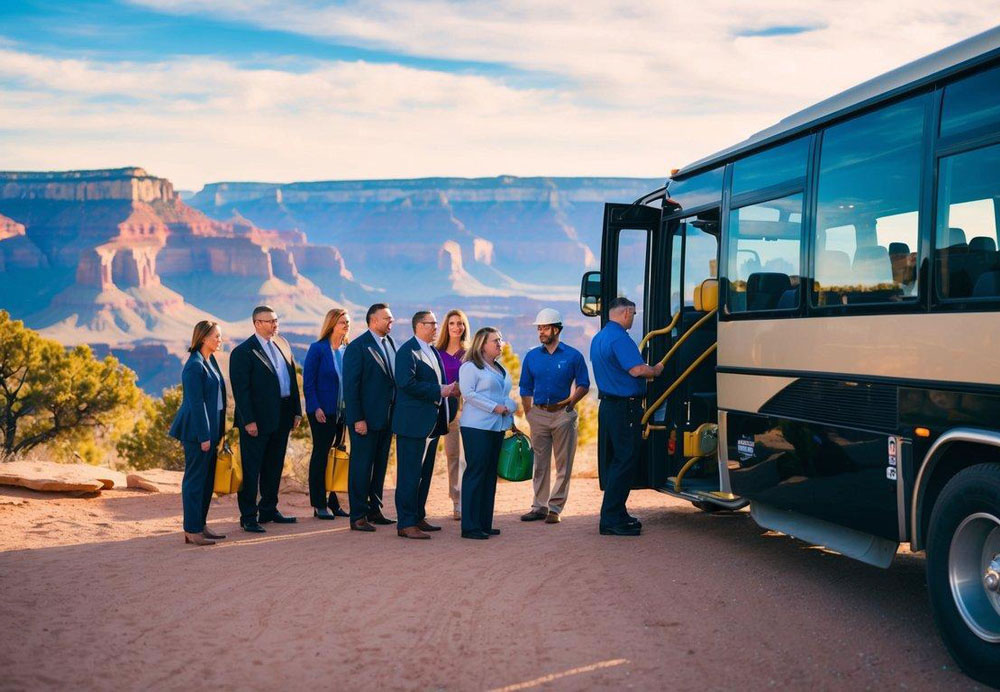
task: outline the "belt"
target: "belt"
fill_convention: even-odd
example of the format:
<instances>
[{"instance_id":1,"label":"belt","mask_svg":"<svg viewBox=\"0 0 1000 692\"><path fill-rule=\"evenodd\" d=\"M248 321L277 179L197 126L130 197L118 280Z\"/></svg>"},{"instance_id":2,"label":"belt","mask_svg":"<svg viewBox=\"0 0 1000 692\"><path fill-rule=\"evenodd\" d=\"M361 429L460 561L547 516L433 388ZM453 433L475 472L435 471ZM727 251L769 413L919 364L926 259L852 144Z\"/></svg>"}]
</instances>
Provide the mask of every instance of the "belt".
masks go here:
<instances>
[{"instance_id":1,"label":"belt","mask_svg":"<svg viewBox=\"0 0 1000 692\"><path fill-rule=\"evenodd\" d=\"M599 399L611 401L616 402L626 402L641 401L643 397L641 396L633 396L629 397L613 395L609 394L599 394Z\"/></svg>"},{"instance_id":2,"label":"belt","mask_svg":"<svg viewBox=\"0 0 1000 692\"><path fill-rule=\"evenodd\" d=\"M549 412L558 412L566 409L566 405L550 404L538 404L536 407Z\"/></svg>"}]
</instances>

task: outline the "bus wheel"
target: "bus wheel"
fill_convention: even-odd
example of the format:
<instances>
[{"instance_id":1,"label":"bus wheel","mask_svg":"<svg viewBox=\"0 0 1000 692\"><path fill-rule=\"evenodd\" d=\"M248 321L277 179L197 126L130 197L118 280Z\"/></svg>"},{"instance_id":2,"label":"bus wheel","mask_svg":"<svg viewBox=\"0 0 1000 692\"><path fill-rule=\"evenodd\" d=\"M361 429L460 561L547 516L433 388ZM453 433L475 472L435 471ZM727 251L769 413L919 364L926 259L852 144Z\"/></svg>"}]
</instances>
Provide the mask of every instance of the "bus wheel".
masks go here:
<instances>
[{"instance_id":1,"label":"bus wheel","mask_svg":"<svg viewBox=\"0 0 1000 692\"><path fill-rule=\"evenodd\" d=\"M963 470L948 482L934 505L931 517L927 547L927 573L932 610L943 639L951 655L968 675L991 686L1000 686L1000 464L980 464Z\"/></svg>"}]
</instances>

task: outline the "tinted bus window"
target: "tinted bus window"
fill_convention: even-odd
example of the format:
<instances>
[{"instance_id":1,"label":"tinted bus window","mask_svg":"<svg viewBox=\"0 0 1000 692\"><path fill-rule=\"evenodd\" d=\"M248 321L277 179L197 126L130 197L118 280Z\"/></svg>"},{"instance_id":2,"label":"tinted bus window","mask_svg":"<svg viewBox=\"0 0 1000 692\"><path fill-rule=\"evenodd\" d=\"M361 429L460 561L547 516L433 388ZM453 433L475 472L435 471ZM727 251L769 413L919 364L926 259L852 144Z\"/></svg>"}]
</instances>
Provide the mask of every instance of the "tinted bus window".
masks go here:
<instances>
[{"instance_id":1,"label":"tinted bus window","mask_svg":"<svg viewBox=\"0 0 1000 692\"><path fill-rule=\"evenodd\" d=\"M685 306L690 307L694 306L694 294L696 287L708 278L717 278L718 232L719 211L714 209L682 221L681 232L685 235L684 256L684 276L683 299Z\"/></svg>"},{"instance_id":2,"label":"tinted bus window","mask_svg":"<svg viewBox=\"0 0 1000 692\"><path fill-rule=\"evenodd\" d=\"M648 231L639 229L624 229L619 232L618 243L617 295L626 297L636 303L636 316L629 333L638 344L645 332L644 325L645 292L647 284L647 259Z\"/></svg>"},{"instance_id":3,"label":"tinted bus window","mask_svg":"<svg viewBox=\"0 0 1000 692\"><path fill-rule=\"evenodd\" d=\"M1000 126L1000 100L997 95L1000 94L1000 67L990 70L948 85L944 92L941 118L940 133L942 137L977 130L990 125Z\"/></svg>"},{"instance_id":4,"label":"tinted bus window","mask_svg":"<svg viewBox=\"0 0 1000 692\"><path fill-rule=\"evenodd\" d=\"M921 173L921 149L926 97L922 96L879 110L831 128L823 134L815 236L815 258L812 300L816 306L844 305L915 300L917 295L918 214Z\"/></svg>"},{"instance_id":5,"label":"tinted bus window","mask_svg":"<svg viewBox=\"0 0 1000 692\"><path fill-rule=\"evenodd\" d=\"M937 291L942 298L983 298L1000 296L1000 259L997 234L998 210L997 200L1000 195L1000 144L941 159L939 166L938 189L938 215L935 245L935 264Z\"/></svg>"},{"instance_id":6,"label":"tinted bus window","mask_svg":"<svg viewBox=\"0 0 1000 692\"><path fill-rule=\"evenodd\" d=\"M680 205L682 209L691 209L712 203L721 202L724 167L716 169L682 180L671 180L668 189L668 196Z\"/></svg>"},{"instance_id":7,"label":"tinted bus window","mask_svg":"<svg viewBox=\"0 0 1000 692\"><path fill-rule=\"evenodd\" d=\"M732 210L729 217L727 270L728 292L727 306L730 313L750 311L795 309L799 303L801 233L803 196L798 194Z\"/></svg>"},{"instance_id":8,"label":"tinted bus window","mask_svg":"<svg viewBox=\"0 0 1000 692\"><path fill-rule=\"evenodd\" d=\"M806 173L808 150L808 140L804 138L787 143L739 161L734 164L732 187L732 195L737 195L754 190L766 188L785 182L804 178Z\"/></svg>"}]
</instances>

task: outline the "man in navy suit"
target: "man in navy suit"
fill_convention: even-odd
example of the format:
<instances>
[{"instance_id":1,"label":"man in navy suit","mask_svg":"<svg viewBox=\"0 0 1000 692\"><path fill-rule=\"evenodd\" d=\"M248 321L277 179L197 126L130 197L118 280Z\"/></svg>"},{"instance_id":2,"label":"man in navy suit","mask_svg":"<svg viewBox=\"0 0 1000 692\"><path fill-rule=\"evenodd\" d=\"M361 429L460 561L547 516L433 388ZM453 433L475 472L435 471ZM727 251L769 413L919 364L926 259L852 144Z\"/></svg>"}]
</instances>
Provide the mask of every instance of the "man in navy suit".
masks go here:
<instances>
[{"instance_id":1,"label":"man in navy suit","mask_svg":"<svg viewBox=\"0 0 1000 692\"><path fill-rule=\"evenodd\" d=\"M279 486L290 431L300 423L302 410L293 357L288 342L278 336L278 318L272 308L263 304L254 309L252 318L256 333L235 348L230 357L230 379L235 405L235 422L239 430L241 455L244 477L238 496L241 526L248 532L264 533L261 523L294 523L296 518L282 515L277 508ZM260 492L259 507L257 502L258 485Z\"/></svg>"},{"instance_id":2,"label":"man in navy suit","mask_svg":"<svg viewBox=\"0 0 1000 692\"><path fill-rule=\"evenodd\" d=\"M373 524L388 525L395 521L385 517L381 511L383 490L392 435L391 422L395 393L395 381L393 371L396 355L395 344L389 334L393 320L389 307L383 303L377 303L369 307L366 317L368 330L349 343L344 352L344 376L343 381L346 422L349 427L351 446L348 487L349 492L351 530L375 531Z\"/></svg>"},{"instance_id":3,"label":"man in navy suit","mask_svg":"<svg viewBox=\"0 0 1000 692\"><path fill-rule=\"evenodd\" d=\"M446 384L444 367L439 354L432 344L437 336L438 323L432 311L418 311L412 318L414 337L402 344L397 353L394 373L397 385L397 399L391 427L396 436L397 464L397 483L395 498L398 520L398 536L419 540L431 538L427 532L441 530L426 521L425 507L430 485L439 437L447 433L450 420L448 398L458 394L458 383Z\"/></svg>"}]
</instances>

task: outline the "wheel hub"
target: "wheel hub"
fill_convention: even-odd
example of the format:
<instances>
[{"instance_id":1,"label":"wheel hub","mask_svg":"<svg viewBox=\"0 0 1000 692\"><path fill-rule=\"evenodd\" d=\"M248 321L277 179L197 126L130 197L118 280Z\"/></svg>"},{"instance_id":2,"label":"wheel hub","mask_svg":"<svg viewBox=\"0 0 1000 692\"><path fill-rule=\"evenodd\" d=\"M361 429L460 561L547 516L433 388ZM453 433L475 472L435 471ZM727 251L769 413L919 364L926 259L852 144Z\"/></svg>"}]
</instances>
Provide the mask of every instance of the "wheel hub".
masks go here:
<instances>
[{"instance_id":1,"label":"wheel hub","mask_svg":"<svg viewBox=\"0 0 1000 692\"><path fill-rule=\"evenodd\" d=\"M959 525L953 534L949 552L948 565L949 580L954 601L960 615L970 630L983 640L993 643L1000 642L1000 518L988 512L979 512L966 517Z\"/></svg>"}]
</instances>

